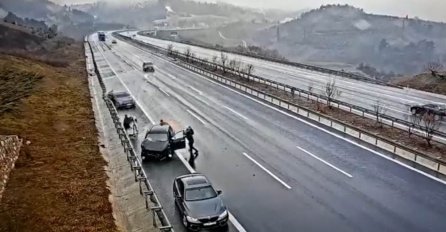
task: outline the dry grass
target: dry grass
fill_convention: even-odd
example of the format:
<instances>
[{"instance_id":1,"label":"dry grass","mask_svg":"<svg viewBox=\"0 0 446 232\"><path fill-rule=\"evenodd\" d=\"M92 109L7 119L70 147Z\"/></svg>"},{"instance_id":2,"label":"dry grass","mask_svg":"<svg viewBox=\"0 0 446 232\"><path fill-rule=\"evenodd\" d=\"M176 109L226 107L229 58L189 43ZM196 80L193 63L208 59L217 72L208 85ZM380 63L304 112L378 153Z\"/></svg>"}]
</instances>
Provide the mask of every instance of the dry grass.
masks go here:
<instances>
[{"instance_id":1,"label":"dry grass","mask_svg":"<svg viewBox=\"0 0 446 232\"><path fill-rule=\"evenodd\" d=\"M21 155L16 163L16 167L11 173L0 207L0 231L117 231L112 215L112 209L108 197L110 193L106 185L107 176L104 170L106 163L99 152L97 142L97 135L86 78L84 58L82 44L73 44L65 48L73 61L67 68L56 68L43 63L32 60L4 55L0 55L0 67L7 66L20 72L26 72L44 77L31 87L26 90L29 96L25 96L19 102L20 109L3 113L0 117L0 134L17 134L33 142L29 148L29 155ZM10 81L21 82L22 75L16 75Z\"/></svg>"},{"instance_id":2,"label":"dry grass","mask_svg":"<svg viewBox=\"0 0 446 232\"><path fill-rule=\"evenodd\" d=\"M425 91L441 94L446 95L446 79L442 78L434 77L429 73L425 73L423 74L417 75L413 77L410 77L395 81L394 83L403 86ZM443 73L443 75L446 75L446 73Z\"/></svg>"}]
</instances>

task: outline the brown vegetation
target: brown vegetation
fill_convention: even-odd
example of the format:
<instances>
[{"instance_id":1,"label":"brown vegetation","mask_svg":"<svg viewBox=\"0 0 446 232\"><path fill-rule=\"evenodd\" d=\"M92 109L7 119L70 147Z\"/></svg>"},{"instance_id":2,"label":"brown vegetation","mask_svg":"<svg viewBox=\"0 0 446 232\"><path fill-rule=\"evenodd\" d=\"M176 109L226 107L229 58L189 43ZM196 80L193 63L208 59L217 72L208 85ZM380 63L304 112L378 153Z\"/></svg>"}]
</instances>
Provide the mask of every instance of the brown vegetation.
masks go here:
<instances>
[{"instance_id":1,"label":"brown vegetation","mask_svg":"<svg viewBox=\"0 0 446 232\"><path fill-rule=\"evenodd\" d=\"M5 86L11 86L0 99L12 99L12 105L0 114L0 134L16 134L31 142L25 155L20 156L7 184L0 207L0 231L116 231L111 206L108 197L110 193L106 185L107 176L104 170L106 163L99 153L97 135L89 92L82 43L63 45L60 50L71 63L64 68L48 65L45 59L28 59L7 55L0 55L0 79ZM57 53L41 53L41 57L46 56L50 60L57 60ZM26 57L25 50L21 56Z\"/></svg>"}]
</instances>

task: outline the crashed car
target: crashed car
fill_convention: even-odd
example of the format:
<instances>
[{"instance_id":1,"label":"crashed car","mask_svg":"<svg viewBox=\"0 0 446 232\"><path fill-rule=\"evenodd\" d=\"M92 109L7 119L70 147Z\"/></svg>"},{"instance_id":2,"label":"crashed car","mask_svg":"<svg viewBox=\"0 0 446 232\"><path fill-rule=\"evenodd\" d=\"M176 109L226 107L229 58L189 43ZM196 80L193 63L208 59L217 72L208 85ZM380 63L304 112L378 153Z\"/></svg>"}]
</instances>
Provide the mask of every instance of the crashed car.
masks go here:
<instances>
[{"instance_id":1,"label":"crashed car","mask_svg":"<svg viewBox=\"0 0 446 232\"><path fill-rule=\"evenodd\" d=\"M129 93L121 91L119 92L112 91L107 94L108 97L113 103L117 109L132 109L136 107L135 101Z\"/></svg>"},{"instance_id":2,"label":"crashed car","mask_svg":"<svg viewBox=\"0 0 446 232\"><path fill-rule=\"evenodd\" d=\"M175 200L175 204L178 208L182 219L183 224L189 231L200 231L201 229L220 228L226 228L228 221L228 211L220 196L222 192L215 190L209 180L204 175L195 173L196 174L191 174L177 177L174 181L173 186L173 192Z\"/></svg>"},{"instance_id":3,"label":"crashed car","mask_svg":"<svg viewBox=\"0 0 446 232\"><path fill-rule=\"evenodd\" d=\"M154 71L154 66L152 62L144 62L143 65L143 71L146 72L154 72L155 70Z\"/></svg>"},{"instance_id":4,"label":"crashed car","mask_svg":"<svg viewBox=\"0 0 446 232\"><path fill-rule=\"evenodd\" d=\"M168 159L172 158L175 150L186 148L186 144L184 135L181 135L182 131L176 134L171 126L167 125L156 125L149 129L145 136L144 140L141 145L141 157L143 161L150 160L159 160Z\"/></svg>"},{"instance_id":5,"label":"crashed car","mask_svg":"<svg viewBox=\"0 0 446 232\"><path fill-rule=\"evenodd\" d=\"M411 113L414 115L423 115L425 114L436 115L442 118L442 117L446 117L446 105L430 104L426 104L424 105L420 105L412 106L410 109Z\"/></svg>"}]
</instances>

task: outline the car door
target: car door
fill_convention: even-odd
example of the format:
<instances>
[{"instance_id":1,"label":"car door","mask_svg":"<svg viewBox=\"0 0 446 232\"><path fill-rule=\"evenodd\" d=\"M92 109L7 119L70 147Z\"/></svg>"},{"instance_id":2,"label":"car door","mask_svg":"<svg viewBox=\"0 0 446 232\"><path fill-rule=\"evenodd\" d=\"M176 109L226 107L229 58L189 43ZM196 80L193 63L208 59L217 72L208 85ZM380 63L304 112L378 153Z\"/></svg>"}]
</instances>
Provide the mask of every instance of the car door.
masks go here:
<instances>
[{"instance_id":1,"label":"car door","mask_svg":"<svg viewBox=\"0 0 446 232\"><path fill-rule=\"evenodd\" d=\"M171 146L172 150L177 150L186 148L186 140L182 131L181 131L174 135L171 141Z\"/></svg>"},{"instance_id":2,"label":"car door","mask_svg":"<svg viewBox=\"0 0 446 232\"><path fill-rule=\"evenodd\" d=\"M175 180L174 189L174 196L176 204L179 208L181 212L182 215L184 211L183 203L184 191L184 186L180 178Z\"/></svg>"}]
</instances>

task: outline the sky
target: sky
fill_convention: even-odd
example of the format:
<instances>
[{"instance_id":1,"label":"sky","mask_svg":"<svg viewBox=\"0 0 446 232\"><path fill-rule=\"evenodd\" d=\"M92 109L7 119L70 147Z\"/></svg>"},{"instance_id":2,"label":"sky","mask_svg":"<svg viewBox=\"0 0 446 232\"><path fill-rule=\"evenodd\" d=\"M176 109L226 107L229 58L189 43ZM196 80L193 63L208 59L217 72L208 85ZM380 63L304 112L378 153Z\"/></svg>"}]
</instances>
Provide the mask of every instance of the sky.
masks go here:
<instances>
[{"instance_id":1,"label":"sky","mask_svg":"<svg viewBox=\"0 0 446 232\"><path fill-rule=\"evenodd\" d=\"M446 22L446 0L339 0L335 1L331 0L209 0L206 2L217 2L215 1L230 3L235 5L246 6L256 8L270 8L297 11L296 10L317 8L321 5L326 4L349 4L363 9L368 13L392 15L404 17L408 14L410 18L417 17L424 19L438 21ZM80 3L91 2L95 0L52 0L56 2L71 3ZM129 0L103 0L104 1L124 2ZM129 1L142 1L140 0L131 0ZM207 0L198 0L204 2Z\"/></svg>"}]
</instances>

